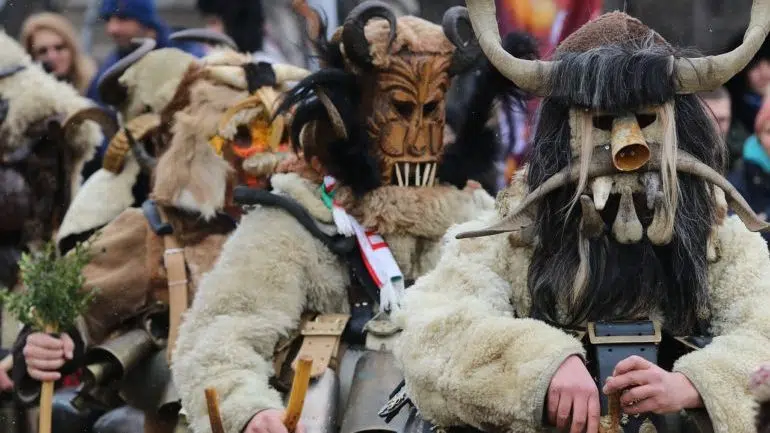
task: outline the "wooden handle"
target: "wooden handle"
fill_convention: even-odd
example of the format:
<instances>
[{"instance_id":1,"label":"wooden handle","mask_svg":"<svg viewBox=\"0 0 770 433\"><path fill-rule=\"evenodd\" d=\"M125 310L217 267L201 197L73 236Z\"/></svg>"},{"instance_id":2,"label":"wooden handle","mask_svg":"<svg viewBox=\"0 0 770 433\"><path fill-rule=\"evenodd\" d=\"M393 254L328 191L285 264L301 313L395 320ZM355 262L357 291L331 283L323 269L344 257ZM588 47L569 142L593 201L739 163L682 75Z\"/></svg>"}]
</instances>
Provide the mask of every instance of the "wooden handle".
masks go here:
<instances>
[{"instance_id":1,"label":"wooden handle","mask_svg":"<svg viewBox=\"0 0 770 433\"><path fill-rule=\"evenodd\" d=\"M212 433L224 433L225 431L223 426L219 409L219 402L217 393L214 388L207 388L205 392L208 410L208 413L212 431Z\"/></svg>"},{"instance_id":2,"label":"wooden handle","mask_svg":"<svg viewBox=\"0 0 770 433\"><path fill-rule=\"evenodd\" d=\"M51 433L52 425L52 403L55 383L52 381L46 381L41 384L40 406L39 421L39 426L38 433ZM45 327L45 332L50 334L57 332L56 328L50 325Z\"/></svg>"},{"instance_id":3,"label":"wooden handle","mask_svg":"<svg viewBox=\"0 0 770 433\"><path fill-rule=\"evenodd\" d=\"M609 408L609 412L607 416L603 417L602 421L600 424L599 433L622 433L620 422L621 422L620 393L615 393L608 396Z\"/></svg>"},{"instance_id":4,"label":"wooden handle","mask_svg":"<svg viewBox=\"0 0 770 433\"><path fill-rule=\"evenodd\" d=\"M303 355L298 361L287 406L284 417L283 422L288 431L292 433L295 431L300 419L305 399L309 385L311 369L312 369L312 358Z\"/></svg>"}]
</instances>

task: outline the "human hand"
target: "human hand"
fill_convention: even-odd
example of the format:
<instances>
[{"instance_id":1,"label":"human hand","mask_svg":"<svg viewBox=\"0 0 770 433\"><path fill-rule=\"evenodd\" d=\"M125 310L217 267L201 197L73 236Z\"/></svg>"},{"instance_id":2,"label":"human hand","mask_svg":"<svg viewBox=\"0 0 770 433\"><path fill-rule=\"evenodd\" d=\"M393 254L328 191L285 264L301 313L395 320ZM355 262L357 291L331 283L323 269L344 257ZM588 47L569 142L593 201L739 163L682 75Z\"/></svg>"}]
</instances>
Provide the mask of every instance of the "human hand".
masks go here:
<instances>
[{"instance_id":1,"label":"human hand","mask_svg":"<svg viewBox=\"0 0 770 433\"><path fill-rule=\"evenodd\" d=\"M10 378L6 370L0 369L0 392L11 391L13 388L14 384L13 382Z\"/></svg>"},{"instance_id":2,"label":"human hand","mask_svg":"<svg viewBox=\"0 0 770 433\"><path fill-rule=\"evenodd\" d=\"M658 366L638 356L632 356L617 364L612 376L607 381L603 389L604 393L608 395L617 392L622 392L620 400L624 413L632 415L650 412L658 414L676 413L682 410L703 407L703 402L699 393L687 377L680 373L669 373Z\"/></svg>"},{"instance_id":3,"label":"human hand","mask_svg":"<svg viewBox=\"0 0 770 433\"><path fill-rule=\"evenodd\" d=\"M249 422L243 433L289 433L287 429L283 423L284 411L275 409L267 409L257 413ZM296 427L296 433L305 433L305 429L301 422Z\"/></svg>"},{"instance_id":4,"label":"human hand","mask_svg":"<svg viewBox=\"0 0 770 433\"><path fill-rule=\"evenodd\" d=\"M74 343L68 334L64 333L58 338L45 333L33 333L27 337L23 352L27 366L27 372L34 379L40 381L56 381L60 379L61 375L58 371L67 361L73 359L74 353Z\"/></svg>"},{"instance_id":5,"label":"human hand","mask_svg":"<svg viewBox=\"0 0 770 433\"><path fill-rule=\"evenodd\" d=\"M600 406L598 390L596 384L579 356L573 355L566 359L556 372L549 385L547 401L549 422L562 430L569 429L569 433L597 433L600 419Z\"/></svg>"}]
</instances>

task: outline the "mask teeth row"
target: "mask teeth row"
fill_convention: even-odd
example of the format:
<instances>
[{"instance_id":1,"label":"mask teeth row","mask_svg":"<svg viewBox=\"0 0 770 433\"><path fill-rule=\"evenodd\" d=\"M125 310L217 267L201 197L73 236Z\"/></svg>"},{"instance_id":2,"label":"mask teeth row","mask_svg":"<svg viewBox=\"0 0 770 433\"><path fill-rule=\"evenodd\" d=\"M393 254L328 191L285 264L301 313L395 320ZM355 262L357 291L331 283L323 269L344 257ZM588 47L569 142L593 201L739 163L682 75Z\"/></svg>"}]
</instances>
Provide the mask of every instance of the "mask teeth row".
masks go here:
<instances>
[{"instance_id":1,"label":"mask teeth row","mask_svg":"<svg viewBox=\"0 0 770 433\"><path fill-rule=\"evenodd\" d=\"M395 164L396 179L398 186L433 187L435 183L435 179L437 168L437 162L419 163L399 162Z\"/></svg>"}]
</instances>

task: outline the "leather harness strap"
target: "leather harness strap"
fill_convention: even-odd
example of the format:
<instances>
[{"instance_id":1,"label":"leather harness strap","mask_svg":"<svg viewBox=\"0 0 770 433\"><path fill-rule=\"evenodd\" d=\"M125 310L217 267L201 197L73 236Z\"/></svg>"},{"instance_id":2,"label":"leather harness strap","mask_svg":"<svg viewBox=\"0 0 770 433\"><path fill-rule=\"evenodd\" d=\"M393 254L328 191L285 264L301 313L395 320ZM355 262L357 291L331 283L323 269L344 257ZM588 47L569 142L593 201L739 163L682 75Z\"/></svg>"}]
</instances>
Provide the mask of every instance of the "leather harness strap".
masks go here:
<instances>
[{"instance_id":1,"label":"leather harness strap","mask_svg":"<svg viewBox=\"0 0 770 433\"><path fill-rule=\"evenodd\" d=\"M184 254L184 250L177 241L173 233L163 235L165 249L163 257L168 282L169 304L169 332L167 350L167 358L170 363L178 334L183 314L188 306L188 283L186 261ZM158 211L163 222L168 222L167 218L162 209L158 206Z\"/></svg>"},{"instance_id":2,"label":"leather harness strap","mask_svg":"<svg viewBox=\"0 0 770 433\"><path fill-rule=\"evenodd\" d=\"M350 316L346 314L329 314L317 316L314 320L305 322L300 330L303 340L298 353L291 365L295 372L298 360L301 356L310 356L313 360L311 375L312 379L319 377L329 368L336 369L339 361L338 354L342 335Z\"/></svg>"}]
</instances>

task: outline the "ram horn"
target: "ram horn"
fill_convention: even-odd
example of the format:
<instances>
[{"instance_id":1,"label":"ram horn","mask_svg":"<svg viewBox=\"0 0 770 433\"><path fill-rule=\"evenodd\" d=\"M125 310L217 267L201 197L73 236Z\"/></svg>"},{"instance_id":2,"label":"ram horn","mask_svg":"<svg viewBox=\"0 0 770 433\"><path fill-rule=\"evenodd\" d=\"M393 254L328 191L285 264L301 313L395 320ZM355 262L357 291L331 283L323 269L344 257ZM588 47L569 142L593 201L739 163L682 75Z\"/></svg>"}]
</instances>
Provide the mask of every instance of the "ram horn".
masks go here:
<instances>
[{"instance_id":1,"label":"ram horn","mask_svg":"<svg viewBox=\"0 0 770 433\"><path fill-rule=\"evenodd\" d=\"M85 121L92 121L98 124L101 128L105 139L109 140L119 131L119 124L113 115L109 112L101 107L94 106L79 110L65 119L62 128L64 133L64 137L69 140L73 138L78 130Z\"/></svg>"},{"instance_id":2,"label":"ram horn","mask_svg":"<svg viewBox=\"0 0 770 433\"><path fill-rule=\"evenodd\" d=\"M674 68L678 94L688 94L713 90L724 84L740 71L745 68L761 47L770 31L770 0L754 0L751 12L751 19L741 45L730 52L715 56L676 59Z\"/></svg>"}]
</instances>

